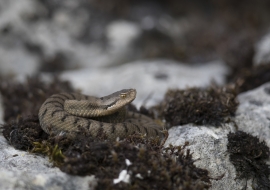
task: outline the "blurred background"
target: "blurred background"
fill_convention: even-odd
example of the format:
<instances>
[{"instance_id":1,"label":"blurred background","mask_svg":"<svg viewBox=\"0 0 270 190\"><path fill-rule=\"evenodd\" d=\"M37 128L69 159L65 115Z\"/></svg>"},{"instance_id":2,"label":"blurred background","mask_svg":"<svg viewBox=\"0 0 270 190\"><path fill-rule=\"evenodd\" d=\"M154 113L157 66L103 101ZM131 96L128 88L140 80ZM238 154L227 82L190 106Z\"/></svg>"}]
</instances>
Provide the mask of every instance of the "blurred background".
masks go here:
<instances>
[{"instance_id":1,"label":"blurred background","mask_svg":"<svg viewBox=\"0 0 270 190\"><path fill-rule=\"evenodd\" d=\"M93 0L1 0L0 5L0 77L22 79L29 75L51 76L52 73L66 80L70 80L74 86L81 89L84 93L96 95L107 93L124 88L135 87L148 93L139 96L141 104L143 97L159 93L157 99L161 98L167 88L183 88L187 86L205 86L214 81L220 85L234 80L240 72L250 69L255 65L266 64L270 61L270 35L269 31L270 1L264 0L255 2L250 0L222 0L218 1L210 0L201 1L169 0L117 0L113 1ZM157 92L157 88L164 89Z\"/></svg>"}]
</instances>

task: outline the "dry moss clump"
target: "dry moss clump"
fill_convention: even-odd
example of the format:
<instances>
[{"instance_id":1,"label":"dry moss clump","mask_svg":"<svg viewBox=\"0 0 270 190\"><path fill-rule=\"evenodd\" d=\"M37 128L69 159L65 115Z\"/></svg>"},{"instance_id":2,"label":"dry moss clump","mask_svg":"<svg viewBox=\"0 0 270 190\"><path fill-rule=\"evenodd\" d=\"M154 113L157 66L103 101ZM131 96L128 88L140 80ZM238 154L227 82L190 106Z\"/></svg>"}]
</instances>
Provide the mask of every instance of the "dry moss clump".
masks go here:
<instances>
[{"instance_id":1,"label":"dry moss clump","mask_svg":"<svg viewBox=\"0 0 270 190\"><path fill-rule=\"evenodd\" d=\"M41 60L40 72L50 72L54 73L61 72L67 69L67 65L69 64L66 64L67 60L67 56L62 52L58 52L54 55L50 57L43 58L42 62Z\"/></svg>"},{"instance_id":2,"label":"dry moss clump","mask_svg":"<svg viewBox=\"0 0 270 190\"><path fill-rule=\"evenodd\" d=\"M7 139L9 143L17 149L24 150L31 150L33 147L33 142L40 142L48 138L48 136L41 128L37 115L31 115L33 116L26 117L24 118L20 117L16 120L12 121L9 123L5 124L2 126L3 130L3 136Z\"/></svg>"},{"instance_id":3,"label":"dry moss clump","mask_svg":"<svg viewBox=\"0 0 270 190\"><path fill-rule=\"evenodd\" d=\"M207 124L216 126L220 124L225 121L226 117L234 115L235 111L237 107L238 103L236 99L236 90L232 87L227 87L221 88L215 87L211 87L207 89L192 88L185 90L168 90L165 96L163 104L164 104L164 112L163 114L166 121L170 126L180 125L189 123L193 123L201 125L205 125Z\"/></svg>"},{"instance_id":4,"label":"dry moss clump","mask_svg":"<svg viewBox=\"0 0 270 190\"><path fill-rule=\"evenodd\" d=\"M175 147L171 146L165 149L160 145L158 140L154 139L149 140L140 135L135 134L122 141L118 141L110 142L106 141L105 136L100 135L99 138L94 138L83 128L79 128L79 132L72 136L66 134L59 136L47 136L41 129L37 117L33 116L25 119L20 119L13 123L4 125L5 136L13 146L19 149L26 150L32 149L32 152L47 155L53 163L63 171L69 174L82 176L91 175L95 175L98 180L97 189L170 189L197 190L208 189L211 185L207 170L201 169L196 167L192 158L192 154L184 147L179 146ZM126 170L129 177L129 183L121 182L114 184L113 181L118 178L121 171ZM128 160L132 165L127 164Z\"/></svg>"},{"instance_id":5,"label":"dry moss clump","mask_svg":"<svg viewBox=\"0 0 270 190\"><path fill-rule=\"evenodd\" d=\"M74 91L69 82L61 81L57 78L54 78L50 83L46 83L42 81L39 77L30 77L23 83L16 82L6 78L2 78L0 84L0 92L3 100L4 108L4 119L6 124L2 125L4 137L8 140L11 145L18 149L25 150L31 150L33 147L33 142L40 142L48 138L48 135L41 129L37 115L40 107L47 98L53 94L63 92L70 92Z\"/></svg>"},{"instance_id":6,"label":"dry moss clump","mask_svg":"<svg viewBox=\"0 0 270 190\"><path fill-rule=\"evenodd\" d=\"M246 133L242 131L239 131L235 133L228 133L228 143L227 148L230 155L230 160L234 165L236 169L237 173L237 178L242 179L252 179L253 187L255 189L270 189L270 182L269 178L270 174L270 164L267 165L266 162L270 155L270 151L269 148L264 141L260 142L258 138Z\"/></svg>"},{"instance_id":7,"label":"dry moss clump","mask_svg":"<svg viewBox=\"0 0 270 190\"><path fill-rule=\"evenodd\" d=\"M65 157L64 161L60 168L64 172L74 175L80 175L82 176L94 174L98 180L98 184L96 189L180 189L208 189L211 185L207 170L196 168L192 159L192 154L182 146L174 147L172 146L164 149L155 141L143 138L139 135L133 135L123 141L107 142L103 140L101 141L94 139L83 130L77 136L75 141L69 141L67 138L57 142L61 148L63 146L63 153ZM113 180L118 178L120 173L124 169L129 176L129 183L122 182L114 183Z\"/></svg>"},{"instance_id":8,"label":"dry moss clump","mask_svg":"<svg viewBox=\"0 0 270 190\"><path fill-rule=\"evenodd\" d=\"M1 79L0 86L0 92L2 96L3 100L4 108L4 120L7 122L15 119L19 116L25 117L25 116L38 114L39 109L43 102L50 96L56 93L65 92L74 92L75 90L71 87L70 83L65 81L61 81L57 78L54 78L50 83L46 83L42 81L39 77L28 77L25 83L22 83L11 81L8 79Z\"/></svg>"},{"instance_id":9,"label":"dry moss clump","mask_svg":"<svg viewBox=\"0 0 270 190\"><path fill-rule=\"evenodd\" d=\"M239 93L247 91L255 88L258 87L263 84L270 81L270 64L263 64L265 65L261 65L255 66L249 69L243 69L236 77L235 83L237 84L239 89Z\"/></svg>"}]
</instances>

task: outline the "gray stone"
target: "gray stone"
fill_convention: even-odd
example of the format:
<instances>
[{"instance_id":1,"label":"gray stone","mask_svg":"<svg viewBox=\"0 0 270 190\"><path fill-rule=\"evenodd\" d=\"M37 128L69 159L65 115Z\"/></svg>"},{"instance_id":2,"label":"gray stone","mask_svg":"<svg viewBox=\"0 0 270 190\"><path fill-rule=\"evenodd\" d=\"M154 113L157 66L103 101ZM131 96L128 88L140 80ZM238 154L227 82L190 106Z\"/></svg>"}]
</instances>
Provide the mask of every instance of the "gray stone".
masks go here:
<instances>
[{"instance_id":1,"label":"gray stone","mask_svg":"<svg viewBox=\"0 0 270 190\"><path fill-rule=\"evenodd\" d=\"M34 75L39 71L40 63L45 59L53 58L56 54L61 53L68 58L65 63L65 67L68 69L72 69L80 67L97 67L119 63L122 56L126 56L123 51L118 51L118 53L112 53L112 50L116 50L115 46L105 51L100 43L82 43L77 39L80 34L84 32L85 26L90 26L89 21L90 13L81 6L77 6L76 1L64 1L60 4L65 8L61 9L61 8L55 10L54 18L48 19L42 19L37 22L30 22L31 18L40 17L46 17L47 11L43 4L33 0L23 0L19 1L13 0L0 0L0 30L5 32L0 32L0 75ZM33 50L27 50L26 45L27 44L33 45ZM77 8L76 14L69 14ZM38 53L30 51L41 51Z\"/></svg>"},{"instance_id":2,"label":"gray stone","mask_svg":"<svg viewBox=\"0 0 270 190\"><path fill-rule=\"evenodd\" d=\"M194 164L199 168L205 169L209 171L209 175L214 178L217 178L223 175L225 176L220 180L211 180L212 185L211 189L220 190L236 189L240 189L244 186L245 182L238 180L233 180L236 176L235 170L234 166L230 163L229 159L229 155L230 154L226 153L228 140L227 139L227 134L232 130L232 126L228 125L220 126L220 128L216 128L209 126L197 126L191 124L175 127L174 127L169 130L169 136L166 142L165 146L171 144L176 146L183 145L187 141L189 142L189 146L185 147L193 153L192 155L194 160L198 160Z\"/></svg>"},{"instance_id":3,"label":"gray stone","mask_svg":"<svg viewBox=\"0 0 270 190\"><path fill-rule=\"evenodd\" d=\"M241 130L259 138L261 140L266 141L267 145L270 146L270 131L269 127L270 123L270 83L267 83L255 89L238 95L238 99L240 103L238 109L237 109L235 118L231 118L235 121L236 125L232 123L226 124L217 128L210 126L198 126L191 124L170 128L169 132L169 136L164 146L171 144L174 145L184 145L185 141L189 141L189 146L186 147L193 152L193 158L198 161L194 162L197 167L206 169L210 172L210 176L214 178L225 174L221 180L211 180L212 184L212 190L242 189L246 184L245 180L235 180L236 176L235 168L229 160L229 153L227 153L227 142L228 144L227 133L236 131L236 126L238 126L238 130ZM246 189L251 189L251 180L248 180L247 184L248 188Z\"/></svg>"},{"instance_id":4,"label":"gray stone","mask_svg":"<svg viewBox=\"0 0 270 190\"><path fill-rule=\"evenodd\" d=\"M39 64L37 64L37 58L33 56L27 52L23 49L19 48L13 48L11 52L7 49L0 47L0 75L3 76L23 76L32 75L36 74L39 68Z\"/></svg>"},{"instance_id":5,"label":"gray stone","mask_svg":"<svg viewBox=\"0 0 270 190\"><path fill-rule=\"evenodd\" d=\"M84 7L81 1L64 1L59 4L56 2L51 2L51 5L58 7L54 11L52 18L48 18L48 8L43 3L32 0L23 0L19 1L13 0L2 0L0 3L0 30L5 32L0 32L0 74L11 74L32 75L39 71L41 62L51 58L60 53L67 57L65 61L65 68L69 69L91 67L98 67L111 65L122 64L129 60L133 60L133 55L130 44L140 33L141 28L134 23L125 21L117 21L110 23L102 17L92 17L91 8ZM104 43L101 39L107 39L108 45L104 49ZM31 22L31 18L42 17L36 22ZM32 50L27 50L26 44L33 45ZM88 43L84 38L90 38ZM34 52L39 50L39 53ZM86 33L88 30L90 34Z\"/></svg>"},{"instance_id":6,"label":"gray stone","mask_svg":"<svg viewBox=\"0 0 270 190\"><path fill-rule=\"evenodd\" d=\"M255 136L258 136L260 140L264 140L269 147L270 147L270 83L267 83L257 88L241 94L238 97L240 103L238 107L238 109L236 113L235 121L238 127L238 129Z\"/></svg>"},{"instance_id":7,"label":"gray stone","mask_svg":"<svg viewBox=\"0 0 270 190\"><path fill-rule=\"evenodd\" d=\"M137 89L137 97L134 102L138 106L139 106L146 102L148 106L156 104L162 100L165 93L169 88L179 88L183 89L187 87L204 87L209 86L213 80L218 84L223 84L225 81L225 76L228 72L227 67L220 61L214 61L207 64L192 66L169 60L154 60L152 61L138 61L115 67L90 69L84 69L66 72L61 75L62 79L71 81L74 87L81 89L84 94L99 96L107 95L115 91L127 88L133 88Z\"/></svg>"},{"instance_id":8,"label":"gray stone","mask_svg":"<svg viewBox=\"0 0 270 190\"><path fill-rule=\"evenodd\" d=\"M270 33L269 33L263 37L262 38L257 44L255 47L255 51L254 60L253 58L254 65L256 65L268 63L270 62Z\"/></svg>"},{"instance_id":9,"label":"gray stone","mask_svg":"<svg viewBox=\"0 0 270 190\"><path fill-rule=\"evenodd\" d=\"M3 122L4 124L4 109L3 102L1 94L0 95L0 126Z\"/></svg>"},{"instance_id":10,"label":"gray stone","mask_svg":"<svg viewBox=\"0 0 270 190\"><path fill-rule=\"evenodd\" d=\"M7 29L12 31L7 34L3 32L0 33L0 75L31 75L36 73L40 65L37 62L37 57L33 55L26 50L24 46L24 41L28 36L26 28L28 27L23 24L23 20L30 15L34 13L35 7L35 3L33 1L25 0L20 1L8 0L4 0L0 2L0 31Z\"/></svg>"},{"instance_id":11,"label":"gray stone","mask_svg":"<svg viewBox=\"0 0 270 190\"><path fill-rule=\"evenodd\" d=\"M47 157L45 158L39 155L35 155L35 154L24 151L17 150L8 144L5 138L1 134L0 139L0 177L0 189L19 189L17 190L26 189L37 189L41 190L54 189L64 190L83 189L92 189L95 184L95 180L94 176L78 177L80 176L72 176L62 172L56 167L53 167L51 163L49 162Z\"/></svg>"}]
</instances>

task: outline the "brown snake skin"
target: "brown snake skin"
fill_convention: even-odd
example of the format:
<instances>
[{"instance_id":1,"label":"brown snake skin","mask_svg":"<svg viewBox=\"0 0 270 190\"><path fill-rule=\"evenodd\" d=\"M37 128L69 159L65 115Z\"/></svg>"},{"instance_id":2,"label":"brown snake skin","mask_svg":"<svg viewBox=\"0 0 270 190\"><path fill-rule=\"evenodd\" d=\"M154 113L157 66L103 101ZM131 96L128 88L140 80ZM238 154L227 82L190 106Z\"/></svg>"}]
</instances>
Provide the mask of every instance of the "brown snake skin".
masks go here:
<instances>
[{"instance_id":1,"label":"brown snake skin","mask_svg":"<svg viewBox=\"0 0 270 190\"><path fill-rule=\"evenodd\" d=\"M162 127L157 124L150 118L144 115L134 112L126 111L125 105L133 101L136 96L136 89L125 89L101 98L74 93L64 93L52 95L44 102L39 111L39 118L42 129L49 134L59 134L62 132L76 132L80 126L88 130L94 137L98 135L101 130L109 140L115 140L118 136L121 140L131 134L138 133L144 134L148 137L154 137L159 136L161 140L165 138L166 134L163 132Z\"/></svg>"}]
</instances>

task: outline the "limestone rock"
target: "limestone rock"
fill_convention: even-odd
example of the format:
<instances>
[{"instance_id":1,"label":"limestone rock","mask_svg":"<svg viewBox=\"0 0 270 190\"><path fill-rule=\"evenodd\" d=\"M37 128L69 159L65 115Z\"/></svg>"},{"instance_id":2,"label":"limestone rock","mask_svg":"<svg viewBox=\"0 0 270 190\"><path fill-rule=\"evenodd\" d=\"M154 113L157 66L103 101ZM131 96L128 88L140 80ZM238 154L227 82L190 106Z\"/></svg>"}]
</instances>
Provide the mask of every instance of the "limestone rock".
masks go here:
<instances>
[{"instance_id":1,"label":"limestone rock","mask_svg":"<svg viewBox=\"0 0 270 190\"><path fill-rule=\"evenodd\" d=\"M223 84L225 81L225 76L228 72L228 68L220 61L214 61L198 66L192 66L169 60L154 60L152 61L138 61L115 67L88 69L84 69L73 71L68 71L60 75L62 79L71 81L74 87L81 89L84 94L99 96L107 95L115 91L127 88L133 88L137 89L137 98L133 101L138 106L139 106L146 102L148 106L156 104L161 101L168 88L179 88L183 89L187 87L204 87L209 86L213 80L218 84Z\"/></svg>"},{"instance_id":2,"label":"limestone rock","mask_svg":"<svg viewBox=\"0 0 270 190\"><path fill-rule=\"evenodd\" d=\"M212 189L224 190L231 189L242 189L246 184L245 180L235 180L236 176L235 168L229 160L229 154L227 151L227 142L228 144L227 133L237 131L236 126L238 126L238 129L257 137L261 140L264 140L269 147L270 145L270 132L269 128L270 118L269 119L270 111L270 83L267 83L253 90L239 94L238 99L240 103L235 116L234 120L236 124L230 123L217 128L210 126L197 126L190 124L174 127L169 130L169 136L165 145L184 145L185 141L189 141L190 146L186 146L193 152L193 159L197 160L194 164L200 168L206 169L210 172L210 176L214 178L224 175L224 177L220 180L212 180ZM247 185L250 190L251 188L251 180L248 180Z\"/></svg>"}]
</instances>

